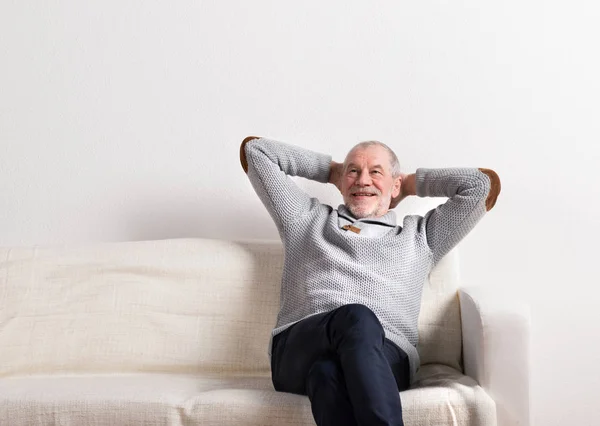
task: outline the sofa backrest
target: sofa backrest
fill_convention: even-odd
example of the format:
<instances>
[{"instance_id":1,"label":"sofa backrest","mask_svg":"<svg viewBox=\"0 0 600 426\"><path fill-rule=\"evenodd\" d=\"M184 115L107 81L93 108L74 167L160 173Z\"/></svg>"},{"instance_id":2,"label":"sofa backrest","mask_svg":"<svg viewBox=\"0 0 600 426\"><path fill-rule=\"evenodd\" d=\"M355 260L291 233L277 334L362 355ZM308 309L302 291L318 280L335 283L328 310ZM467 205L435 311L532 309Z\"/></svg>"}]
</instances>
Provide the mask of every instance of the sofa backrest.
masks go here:
<instances>
[{"instance_id":1,"label":"sofa backrest","mask_svg":"<svg viewBox=\"0 0 600 426\"><path fill-rule=\"evenodd\" d=\"M173 239L156 241L104 243L80 247L22 248L0 249L0 376L27 374L44 374L78 372L131 372L148 371L191 372L270 374L267 346L279 305L279 287L283 263L283 251L280 242L238 242L204 239ZM425 286L420 324L420 350L423 363L440 362L459 368L461 343L458 305L456 255L454 250L439 263Z\"/></svg>"}]
</instances>

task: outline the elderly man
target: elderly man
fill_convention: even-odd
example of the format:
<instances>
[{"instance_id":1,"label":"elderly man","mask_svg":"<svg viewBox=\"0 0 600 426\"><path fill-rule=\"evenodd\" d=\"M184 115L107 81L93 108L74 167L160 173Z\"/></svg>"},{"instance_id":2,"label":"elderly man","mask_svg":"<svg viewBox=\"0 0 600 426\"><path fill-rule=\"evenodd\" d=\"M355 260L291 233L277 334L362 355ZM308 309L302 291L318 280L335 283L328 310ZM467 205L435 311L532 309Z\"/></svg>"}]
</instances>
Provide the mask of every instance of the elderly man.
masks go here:
<instances>
[{"instance_id":1,"label":"elderly man","mask_svg":"<svg viewBox=\"0 0 600 426\"><path fill-rule=\"evenodd\" d=\"M499 178L493 170L472 168L417 169L416 174L402 175L396 154L386 145L373 141L360 143L351 149L343 164L334 162L330 156L265 138L249 137L242 142L240 151L241 163L259 197L275 222L284 247L285 258L281 287L280 309L269 347L273 385L277 391L308 395L317 425L403 425L400 392L409 387L419 366L417 325L423 284L435 264L458 243L494 205L500 190ZM447 201L423 216L411 215L404 217L403 226L397 225L393 208L408 195L450 197ZM306 194L287 175L335 184L343 195L344 204L335 209Z\"/></svg>"}]
</instances>

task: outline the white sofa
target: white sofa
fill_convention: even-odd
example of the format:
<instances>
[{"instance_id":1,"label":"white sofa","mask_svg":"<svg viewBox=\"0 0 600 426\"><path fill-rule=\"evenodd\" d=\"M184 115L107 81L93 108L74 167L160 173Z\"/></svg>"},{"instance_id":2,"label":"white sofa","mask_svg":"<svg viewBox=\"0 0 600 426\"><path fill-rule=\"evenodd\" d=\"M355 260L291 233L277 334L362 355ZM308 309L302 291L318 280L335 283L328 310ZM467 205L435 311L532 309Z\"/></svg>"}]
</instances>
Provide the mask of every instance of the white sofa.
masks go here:
<instances>
[{"instance_id":1,"label":"white sofa","mask_svg":"<svg viewBox=\"0 0 600 426\"><path fill-rule=\"evenodd\" d=\"M233 242L203 239L177 239L171 240L93 244L85 246L13 248L0 249L0 425L314 425L307 397L273 391L266 348L278 308L283 257L280 242ZM415 387L401 394L406 425L530 425L529 402L529 315L526 307L491 295L486 288L464 289L459 286L456 248L439 263L425 285L420 323L420 352L423 363Z\"/></svg>"}]
</instances>

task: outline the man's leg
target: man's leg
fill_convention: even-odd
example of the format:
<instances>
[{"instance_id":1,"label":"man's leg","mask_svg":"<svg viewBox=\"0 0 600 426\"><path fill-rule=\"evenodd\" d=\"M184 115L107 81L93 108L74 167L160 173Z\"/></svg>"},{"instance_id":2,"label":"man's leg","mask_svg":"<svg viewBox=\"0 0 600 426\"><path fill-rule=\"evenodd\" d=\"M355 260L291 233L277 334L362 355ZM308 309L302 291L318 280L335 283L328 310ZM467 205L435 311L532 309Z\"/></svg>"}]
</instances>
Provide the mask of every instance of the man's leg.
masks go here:
<instances>
[{"instance_id":1,"label":"man's leg","mask_svg":"<svg viewBox=\"0 0 600 426\"><path fill-rule=\"evenodd\" d=\"M397 384L383 350L385 335L381 324L371 310L362 305L354 304L341 307L330 312L313 316L301 321L278 335L273 339L272 364L273 383L276 390L307 395L306 386L309 372L314 363L325 355L329 356L336 355L341 365L350 401L353 407L355 417L359 425L403 425L401 407Z\"/></svg>"},{"instance_id":2,"label":"man's leg","mask_svg":"<svg viewBox=\"0 0 600 426\"><path fill-rule=\"evenodd\" d=\"M387 338L384 343L384 353L393 373L397 386L399 392L409 389L410 385L410 369L408 355L394 343Z\"/></svg>"},{"instance_id":3,"label":"man's leg","mask_svg":"<svg viewBox=\"0 0 600 426\"><path fill-rule=\"evenodd\" d=\"M335 426L340 425L349 426L353 426L357 425L346 387L344 376L338 361L333 357L325 357L314 362L309 371L306 383L306 388L307 394L311 402L312 411L316 424L320 426Z\"/></svg>"},{"instance_id":4,"label":"man's leg","mask_svg":"<svg viewBox=\"0 0 600 426\"><path fill-rule=\"evenodd\" d=\"M315 315L298 322L289 328L274 336L273 341L271 360L272 378L274 387L278 391L307 395L306 384L308 374L313 364L318 360L331 353L325 331L329 319L334 311Z\"/></svg>"},{"instance_id":5,"label":"man's leg","mask_svg":"<svg viewBox=\"0 0 600 426\"><path fill-rule=\"evenodd\" d=\"M375 314L367 306L356 304L350 304L337 309L330 319L328 336L332 346L339 357L351 402L353 406L358 425L388 425L403 426L401 402L396 381L389 363L384 352L385 332Z\"/></svg>"}]
</instances>

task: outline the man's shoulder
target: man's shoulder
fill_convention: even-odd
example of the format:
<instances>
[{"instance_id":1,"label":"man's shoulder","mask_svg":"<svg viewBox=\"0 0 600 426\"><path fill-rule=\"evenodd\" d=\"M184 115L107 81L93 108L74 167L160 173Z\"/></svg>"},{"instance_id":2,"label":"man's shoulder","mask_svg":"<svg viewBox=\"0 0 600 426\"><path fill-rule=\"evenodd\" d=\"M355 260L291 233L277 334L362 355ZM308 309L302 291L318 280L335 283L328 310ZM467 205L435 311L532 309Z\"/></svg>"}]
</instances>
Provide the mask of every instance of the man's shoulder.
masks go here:
<instances>
[{"instance_id":1,"label":"man's shoulder","mask_svg":"<svg viewBox=\"0 0 600 426\"><path fill-rule=\"evenodd\" d=\"M323 223L329 220L332 215L337 215L337 211L330 205L322 203L317 197L310 197L310 205L307 211L302 214L289 224L296 225L301 224L303 228L314 226L318 227L317 223Z\"/></svg>"}]
</instances>

